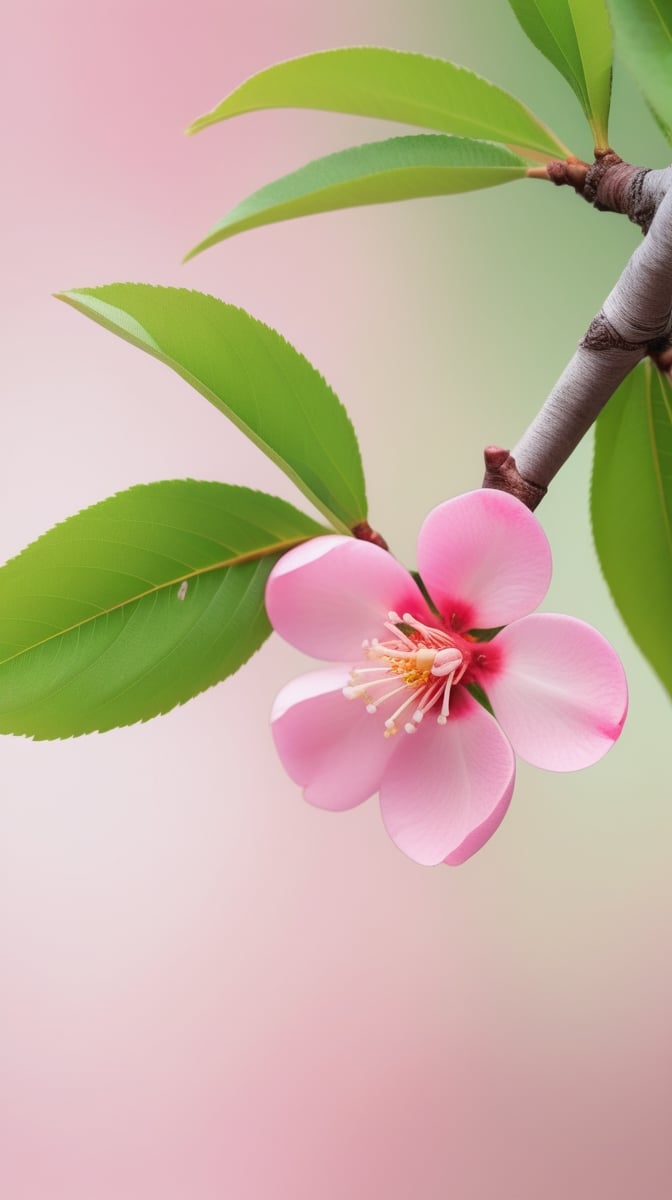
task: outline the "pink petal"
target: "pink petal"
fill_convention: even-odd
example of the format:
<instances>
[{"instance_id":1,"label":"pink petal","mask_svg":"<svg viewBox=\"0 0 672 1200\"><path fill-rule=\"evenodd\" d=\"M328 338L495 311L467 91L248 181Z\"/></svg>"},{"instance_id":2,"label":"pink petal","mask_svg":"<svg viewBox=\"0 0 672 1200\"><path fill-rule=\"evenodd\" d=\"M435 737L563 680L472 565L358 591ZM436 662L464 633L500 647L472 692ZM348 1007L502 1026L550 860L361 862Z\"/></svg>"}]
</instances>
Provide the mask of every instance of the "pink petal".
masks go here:
<instances>
[{"instance_id":1,"label":"pink petal","mask_svg":"<svg viewBox=\"0 0 672 1200\"><path fill-rule=\"evenodd\" d=\"M522 503L506 493L490 489L480 489L445 502L430 512L420 531L418 546L418 562L420 574L434 602L449 626L459 630L500 626L530 613L545 596L551 578L551 554L547 539L536 518Z\"/></svg>"},{"instance_id":2,"label":"pink petal","mask_svg":"<svg viewBox=\"0 0 672 1200\"><path fill-rule=\"evenodd\" d=\"M380 790L382 816L389 834L401 850L418 863L431 866L442 862L457 866L475 853L497 829L509 805L515 780L515 759L510 745L489 713L462 690L451 701L452 711L445 726L440 726L429 713L416 733L399 735L403 739L385 773Z\"/></svg>"},{"instance_id":3,"label":"pink petal","mask_svg":"<svg viewBox=\"0 0 672 1200\"><path fill-rule=\"evenodd\" d=\"M342 667L332 667L299 677L285 686L276 698L271 717L273 735L280 759L291 778L305 789L305 798L315 806L336 811L349 809L363 802L378 791L381 779L394 748L394 739L384 737L384 719L378 714L368 714L362 701L345 699L341 691L348 681L348 671Z\"/></svg>"},{"instance_id":4,"label":"pink petal","mask_svg":"<svg viewBox=\"0 0 672 1200\"><path fill-rule=\"evenodd\" d=\"M302 651L321 659L352 662L362 658L362 642L366 638L389 636L382 626L391 610L402 614L407 611L422 620L433 623L419 589L407 570L389 553L372 544L349 537L327 536L311 540L284 555L272 571L266 587L266 605L270 621L283 638Z\"/></svg>"},{"instance_id":5,"label":"pink petal","mask_svg":"<svg viewBox=\"0 0 672 1200\"><path fill-rule=\"evenodd\" d=\"M558 771L576 770L592 764L603 756L620 734L627 711L627 684L620 660L608 642L590 625L568 616L544 613L526 617L501 632L493 643L500 651L499 669L483 683L497 718L517 753L535 766Z\"/></svg>"}]
</instances>

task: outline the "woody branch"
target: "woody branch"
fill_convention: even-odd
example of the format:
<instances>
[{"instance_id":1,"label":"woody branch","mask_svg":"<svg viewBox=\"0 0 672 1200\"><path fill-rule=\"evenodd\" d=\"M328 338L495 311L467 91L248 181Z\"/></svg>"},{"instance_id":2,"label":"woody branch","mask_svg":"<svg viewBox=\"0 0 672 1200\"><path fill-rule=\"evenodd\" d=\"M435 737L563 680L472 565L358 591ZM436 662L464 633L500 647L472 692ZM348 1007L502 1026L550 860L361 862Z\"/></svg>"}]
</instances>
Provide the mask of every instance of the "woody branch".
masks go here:
<instances>
[{"instance_id":1,"label":"woody branch","mask_svg":"<svg viewBox=\"0 0 672 1200\"><path fill-rule=\"evenodd\" d=\"M626 212L648 232L631 257L613 290L591 323L578 348L540 410L511 453L494 446L486 448L484 486L509 491L533 510L545 494L548 486L627 374L649 354L661 369L668 370L672 361L670 337L672 316L672 168L657 172L629 166L614 155L611 170L593 174L593 188L588 189L591 202L614 211ZM581 183L565 179L583 193L592 168L588 168Z\"/></svg>"}]
</instances>

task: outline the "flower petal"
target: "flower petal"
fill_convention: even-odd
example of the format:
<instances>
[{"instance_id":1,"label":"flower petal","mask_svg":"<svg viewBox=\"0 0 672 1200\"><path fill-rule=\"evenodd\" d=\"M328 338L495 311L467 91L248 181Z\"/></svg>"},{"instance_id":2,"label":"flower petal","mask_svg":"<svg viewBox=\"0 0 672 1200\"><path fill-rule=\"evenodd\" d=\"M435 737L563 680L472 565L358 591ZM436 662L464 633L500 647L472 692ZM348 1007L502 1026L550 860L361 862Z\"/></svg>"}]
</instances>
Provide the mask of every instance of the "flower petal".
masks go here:
<instances>
[{"instance_id":1,"label":"flower petal","mask_svg":"<svg viewBox=\"0 0 672 1200\"><path fill-rule=\"evenodd\" d=\"M420 864L433 865L443 862L457 866L475 853L497 829L509 805L515 780L515 759L511 746L489 713L462 690L452 698L453 708L446 724L440 727L429 713L416 733L405 735L384 775L380 789L381 811L388 833L403 852Z\"/></svg>"},{"instance_id":2,"label":"flower petal","mask_svg":"<svg viewBox=\"0 0 672 1200\"><path fill-rule=\"evenodd\" d=\"M551 554L547 538L536 518L521 502L506 493L490 489L480 489L447 501L431 511L421 528L418 543L418 569L433 601L449 625L458 630L489 628L506 624L533 611L545 596L551 578Z\"/></svg>"},{"instance_id":3,"label":"flower petal","mask_svg":"<svg viewBox=\"0 0 672 1200\"><path fill-rule=\"evenodd\" d=\"M365 638L388 636L382 625L391 610L403 614L406 610L421 620L434 623L419 589L407 570L389 553L370 543L348 537L326 536L311 540L285 554L271 572L266 589L266 604L270 622L283 638L300 650L321 659L352 662L362 658L362 643Z\"/></svg>"},{"instance_id":4,"label":"flower petal","mask_svg":"<svg viewBox=\"0 0 672 1200\"><path fill-rule=\"evenodd\" d=\"M383 773L394 750L393 739L385 738L383 720L378 716L368 714L362 701L345 699L341 691L348 681L348 670L343 667L332 667L301 676L287 684L276 697L272 713L272 729L277 750L285 769L293 780L304 788L305 798L315 806L336 811L355 807L378 791Z\"/></svg>"},{"instance_id":5,"label":"flower petal","mask_svg":"<svg viewBox=\"0 0 672 1200\"><path fill-rule=\"evenodd\" d=\"M590 625L568 616L544 613L532 615L514 623L497 635L493 643L500 652L499 669L484 684L497 718L517 753L535 766L558 771L576 770L592 764L603 756L620 734L627 711L627 685L622 664L610 644Z\"/></svg>"}]
</instances>

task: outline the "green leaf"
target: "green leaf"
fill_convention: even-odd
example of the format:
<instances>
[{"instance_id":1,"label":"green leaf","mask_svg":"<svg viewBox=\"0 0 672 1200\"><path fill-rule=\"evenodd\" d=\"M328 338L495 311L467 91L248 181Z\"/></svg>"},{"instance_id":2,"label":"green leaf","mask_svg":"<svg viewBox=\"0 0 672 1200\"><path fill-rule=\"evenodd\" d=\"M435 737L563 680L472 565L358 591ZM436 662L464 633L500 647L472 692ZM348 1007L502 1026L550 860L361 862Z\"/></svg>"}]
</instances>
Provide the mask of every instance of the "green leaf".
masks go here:
<instances>
[{"instance_id":1,"label":"green leaf","mask_svg":"<svg viewBox=\"0 0 672 1200\"><path fill-rule=\"evenodd\" d=\"M315 368L276 332L240 309L200 292L138 284L114 284L62 293L58 297L113 332L171 367L229 418L244 433L288 475L301 491L342 532L348 532L367 517L364 479L356 436L344 407Z\"/></svg>"},{"instance_id":2,"label":"green leaf","mask_svg":"<svg viewBox=\"0 0 672 1200\"><path fill-rule=\"evenodd\" d=\"M255 192L232 209L186 257L191 257L234 234L259 226L303 216L350 207L432 196L451 194L489 187L526 177L527 163L506 148L492 143L441 135L416 135L359 146L321 158Z\"/></svg>"},{"instance_id":3,"label":"green leaf","mask_svg":"<svg viewBox=\"0 0 672 1200\"><path fill-rule=\"evenodd\" d=\"M100 502L55 527L0 569L0 732L28 735L39 739L67 737L145 720L180 704L236 671L263 642L271 630L264 610L264 589L269 572L284 550L325 531L289 504L265 494L220 483L180 480L138 486Z\"/></svg>"},{"instance_id":4,"label":"green leaf","mask_svg":"<svg viewBox=\"0 0 672 1200\"><path fill-rule=\"evenodd\" d=\"M672 77L672 5L669 0L609 0L614 28L617 53L634 76L666 138L672 142L672 95L670 84Z\"/></svg>"},{"instance_id":5,"label":"green leaf","mask_svg":"<svg viewBox=\"0 0 672 1200\"><path fill-rule=\"evenodd\" d=\"M524 31L536 47L564 77L573 89L584 111L593 133L596 151L608 148L608 121L610 105L612 69L612 40L606 0L508 0Z\"/></svg>"},{"instance_id":6,"label":"green leaf","mask_svg":"<svg viewBox=\"0 0 672 1200\"><path fill-rule=\"evenodd\" d=\"M623 383L599 417L597 427L591 501L593 531L598 556L613 598L632 636L672 697L672 387L648 362L639 366Z\"/></svg>"},{"instance_id":7,"label":"green leaf","mask_svg":"<svg viewBox=\"0 0 672 1200\"><path fill-rule=\"evenodd\" d=\"M535 115L513 96L465 68L439 58L375 47L352 47L315 53L280 63L252 76L223 100L214 110L195 121L186 132L191 133L231 117L262 109L290 107L341 112L411 124L441 132L505 143L515 149L524 148L545 159L565 158L569 151Z\"/></svg>"}]
</instances>

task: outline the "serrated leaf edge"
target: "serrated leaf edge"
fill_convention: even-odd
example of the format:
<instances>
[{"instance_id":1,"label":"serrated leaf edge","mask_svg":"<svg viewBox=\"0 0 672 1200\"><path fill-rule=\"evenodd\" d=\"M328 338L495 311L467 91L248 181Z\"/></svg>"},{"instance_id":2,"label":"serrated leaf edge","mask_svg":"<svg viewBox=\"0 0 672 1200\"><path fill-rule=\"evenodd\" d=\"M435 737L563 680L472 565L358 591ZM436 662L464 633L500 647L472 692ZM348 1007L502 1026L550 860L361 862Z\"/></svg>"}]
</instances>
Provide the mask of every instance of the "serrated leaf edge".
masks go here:
<instances>
[{"instance_id":1,"label":"serrated leaf edge","mask_svg":"<svg viewBox=\"0 0 672 1200\"><path fill-rule=\"evenodd\" d=\"M240 207L262 196L266 190L291 179L308 169L341 157L353 151L362 151L376 146L421 139L460 142L494 147L510 155L513 161L509 163L473 164L475 170L511 172L514 168L521 167L521 174L512 180L527 178L527 160L506 144L486 139L477 139L459 135L436 133L432 134L403 136L360 144L313 159L294 170L269 182L243 198L211 228L203 239L187 252L182 261L186 263L213 246L250 229L262 227L288 220L340 211L353 207L364 207L370 204L407 202L394 196L388 201L382 200L344 205L338 203L332 208L304 214L279 215L268 221L257 221L257 212L232 221ZM266 211L280 214L299 200L310 197L318 197L333 189L351 184L361 184L379 177L430 169L449 172L472 169L472 164L432 164L404 165L397 167L385 167L377 171L368 171L352 179L312 190L304 195L270 205ZM419 194L415 199L426 198ZM453 195L448 192L438 194Z\"/></svg>"},{"instance_id":2,"label":"serrated leaf edge","mask_svg":"<svg viewBox=\"0 0 672 1200\"><path fill-rule=\"evenodd\" d=\"M53 293L54 298L67 304L121 339L155 358L182 378L224 415L263 453L277 465L323 516L327 518L338 532L351 535L351 527L328 508L282 456L276 452L241 419L195 375L180 366L162 350L139 322L134 322L147 338L148 345L130 333L121 331L112 322L83 302L77 302L78 295L87 298L89 292L96 292L113 285L105 284L96 288L76 289ZM355 443L358 447L354 427L345 407L320 371L280 333L239 306L230 304L211 294L198 289L167 287L130 281L117 282L116 286L150 288L157 291L178 292L203 296L238 312L276 337L295 354L304 361L321 381L341 410L352 430ZM367 517L366 503L365 511L355 517L354 523ZM124 312L116 306L109 304L110 308Z\"/></svg>"},{"instance_id":3,"label":"serrated leaf edge","mask_svg":"<svg viewBox=\"0 0 672 1200\"><path fill-rule=\"evenodd\" d=\"M462 64L458 64L436 55L428 55L417 52L401 50L396 48L366 45L331 48L282 60L249 75L208 112L197 118L186 128L185 135L191 136L213 125L235 117L259 111L269 111L275 108L307 108L311 111L341 111L335 110L314 109L309 106L261 105L257 107L240 109L230 114L218 115L219 111L234 96L253 80L274 70L303 59L329 55L343 51L379 51L403 57L410 57L447 65L458 71L477 79L495 92L503 94L517 105L556 145L560 155L571 157L572 153L560 140L551 128L534 113L523 101L497 84ZM543 161L550 161L554 156L549 152L533 147L526 147L543 157ZM392 120L392 118L377 117L367 114L362 119ZM418 125L414 127L433 129L431 125ZM410 122L399 122L403 124L415 124Z\"/></svg>"}]
</instances>

